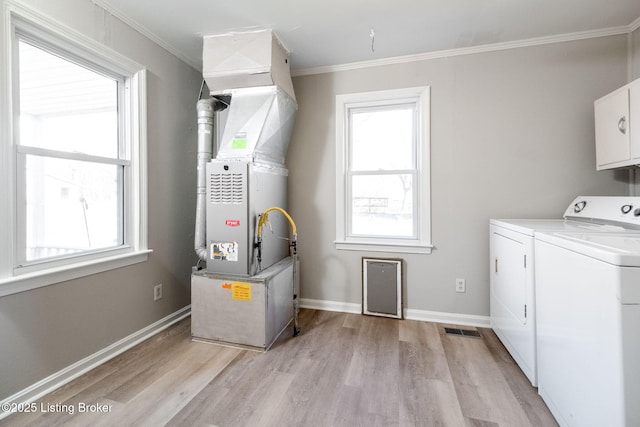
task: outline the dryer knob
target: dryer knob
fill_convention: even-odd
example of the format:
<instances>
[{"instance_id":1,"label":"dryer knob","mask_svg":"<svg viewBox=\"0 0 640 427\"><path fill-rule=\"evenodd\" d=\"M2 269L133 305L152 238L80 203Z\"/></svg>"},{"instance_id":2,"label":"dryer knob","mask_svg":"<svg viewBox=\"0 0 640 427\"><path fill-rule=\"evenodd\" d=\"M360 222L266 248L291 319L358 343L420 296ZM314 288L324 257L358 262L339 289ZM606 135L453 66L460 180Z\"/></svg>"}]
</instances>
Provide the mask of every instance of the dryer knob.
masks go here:
<instances>
[{"instance_id":1,"label":"dryer knob","mask_svg":"<svg viewBox=\"0 0 640 427\"><path fill-rule=\"evenodd\" d=\"M580 201L574 205L574 213L580 213L585 207L587 203L586 201Z\"/></svg>"},{"instance_id":2,"label":"dryer knob","mask_svg":"<svg viewBox=\"0 0 640 427\"><path fill-rule=\"evenodd\" d=\"M623 205L621 208L621 210L623 214L627 214L632 210L633 206L631 205Z\"/></svg>"},{"instance_id":3,"label":"dryer knob","mask_svg":"<svg viewBox=\"0 0 640 427\"><path fill-rule=\"evenodd\" d=\"M636 208L633 213L633 215L637 217L640 216L640 208Z\"/></svg>"}]
</instances>

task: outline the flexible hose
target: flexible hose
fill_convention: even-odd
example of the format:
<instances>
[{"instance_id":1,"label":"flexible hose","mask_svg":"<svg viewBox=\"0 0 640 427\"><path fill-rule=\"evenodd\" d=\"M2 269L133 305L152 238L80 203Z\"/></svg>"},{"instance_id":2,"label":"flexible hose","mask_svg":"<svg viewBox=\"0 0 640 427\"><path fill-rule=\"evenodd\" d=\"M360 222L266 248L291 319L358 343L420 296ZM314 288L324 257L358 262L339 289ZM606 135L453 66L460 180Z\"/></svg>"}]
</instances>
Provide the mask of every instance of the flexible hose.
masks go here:
<instances>
[{"instance_id":1,"label":"flexible hose","mask_svg":"<svg viewBox=\"0 0 640 427\"><path fill-rule=\"evenodd\" d=\"M262 229L267 222L268 218L268 213L275 210L281 212L286 218L289 222L292 228L293 240L297 240L297 229L295 223L289 214L283 209L279 207L272 207L265 210L260 216L258 223L257 231L257 235L259 239L262 237Z\"/></svg>"}]
</instances>

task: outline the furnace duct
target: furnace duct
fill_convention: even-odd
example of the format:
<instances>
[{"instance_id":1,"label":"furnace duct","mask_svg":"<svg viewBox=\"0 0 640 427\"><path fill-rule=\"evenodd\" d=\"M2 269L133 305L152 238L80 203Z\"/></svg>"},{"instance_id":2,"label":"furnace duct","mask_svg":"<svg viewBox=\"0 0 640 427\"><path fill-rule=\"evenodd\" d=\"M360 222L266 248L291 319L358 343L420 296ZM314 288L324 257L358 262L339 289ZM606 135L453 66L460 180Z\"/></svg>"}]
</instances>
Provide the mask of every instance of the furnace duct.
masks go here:
<instances>
[{"instance_id":1,"label":"furnace duct","mask_svg":"<svg viewBox=\"0 0 640 427\"><path fill-rule=\"evenodd\" d=\"M252 88L270 86L277 86L295 102L295 96L291 79L287 51L271 30L208 36L203 37L203 76L212 95L225 94L229 89Z\"/></svg>"},{"instance_id":2,"label":"furnace duct","mask_svg":"<svg viewBox=\"0 0 640 427\"><path fill-rule=\"evenodd\" d=\"M288 53L271 30L254 32L207 36L203 40L203 75L212 96L232 96L225 127L219 146L216 158L247 160L267 164L284 165L287 150L297 108L288 62Z\"/></svg>"},{"instance_id":3,"label":"furnace duct","mask_svg":"<svg viewBox=\"0 0 640 427\"><path fill-rule=\"evenodd\" d=\"M290 137L294 122L297 107L295 102L281 89L277 86L235 89L231 90L231 101L224 131L216 158L221 159L238 159L276 165L284 165Z\"/></svg>"},{"instance_id":4,"label":"furnace duct","mask_svg":"<svg viewBox=\"0 0 640 427\"><path fill-rule=\"evenodd\" d=\"M197 157L197 183L196 206L196 222L194 240L194 248L199 259L205 261L207 256L205 228L206 212L206 165L212 158L214 123L214 112L223 108L223 104L213 98L199 100L196 108L197 112L198 132Z\"/></svg>"}]
</instances>

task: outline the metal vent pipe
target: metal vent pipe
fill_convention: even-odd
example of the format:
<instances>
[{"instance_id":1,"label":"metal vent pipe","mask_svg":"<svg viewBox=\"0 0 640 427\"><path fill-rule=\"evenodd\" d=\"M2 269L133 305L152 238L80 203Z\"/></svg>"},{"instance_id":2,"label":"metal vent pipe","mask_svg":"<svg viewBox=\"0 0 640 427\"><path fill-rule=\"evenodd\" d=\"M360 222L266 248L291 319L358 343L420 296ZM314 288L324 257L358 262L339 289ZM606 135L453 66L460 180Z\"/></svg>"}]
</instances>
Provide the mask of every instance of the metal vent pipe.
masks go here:
<instances>
[{"instance_id":1,"label":"metal vent pipe","mask_svg":"<svg viewBox=\"0 0 640 427\"><path fill-rule=\"evenodd\" d=\"M196 107L197 111L198 134L197 159L197 185L196 214L194 244L194 248L200 260L207 261L206 235L206 164L212 159L213 143L214 122L215 112L224 109L225 105L214 98L208 98L199 100Z\"/></svg>"}]
</instances>

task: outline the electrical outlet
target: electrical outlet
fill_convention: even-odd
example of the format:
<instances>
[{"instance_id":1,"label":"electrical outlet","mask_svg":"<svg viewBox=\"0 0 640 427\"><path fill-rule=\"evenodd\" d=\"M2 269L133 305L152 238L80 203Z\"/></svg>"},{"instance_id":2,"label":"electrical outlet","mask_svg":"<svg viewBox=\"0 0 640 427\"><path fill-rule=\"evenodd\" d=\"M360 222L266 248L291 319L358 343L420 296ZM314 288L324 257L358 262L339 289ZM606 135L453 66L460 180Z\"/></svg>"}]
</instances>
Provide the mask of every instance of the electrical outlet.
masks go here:
<instances>
[{"instance_id":1,"label":"electrical outlet","mask_svg":"<svg viewBox=\"0 0 640 427\"><path fill-rule=\"evenodd\" d=\"M154 286L154 301L156 301L162 298L162 284L157 284L159 285Z\"/></svg>"},{"instance_id":2,"label":"electrical outlet","mask_svg":"<svg viewBox=\"0 0 640 427\"><path fill-rule=\"evenodd\" d=\"M458 292L462 293L466 292L466 283L465 279L459 278L457 279L456 280L456 292Z\"/></svg>"}]
</instances>

